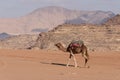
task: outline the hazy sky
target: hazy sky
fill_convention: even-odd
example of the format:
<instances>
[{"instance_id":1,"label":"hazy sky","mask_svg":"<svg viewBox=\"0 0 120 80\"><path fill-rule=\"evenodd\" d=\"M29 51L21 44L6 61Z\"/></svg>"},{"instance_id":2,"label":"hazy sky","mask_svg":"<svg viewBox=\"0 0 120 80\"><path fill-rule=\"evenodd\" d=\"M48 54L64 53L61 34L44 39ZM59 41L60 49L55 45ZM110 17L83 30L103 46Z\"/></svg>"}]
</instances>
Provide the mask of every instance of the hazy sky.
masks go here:
<instances>
[{"instance_id":1,"label":"hazy sky","mask_svg":"<svg viewBox=\"0 0 120 80\"><path fill-rule=\"evenodd\" d=\"M111 11L117 14L118 13L120 13L120 0L0 0L0 17L2 18L6 17L4 18L9 17L17 17L25 15L34 10L38 8L49 6L59 6L64 7L69 9L82 10L87 10L91 11L92 10L96 10Z\"/></svg>"}]
</instances>

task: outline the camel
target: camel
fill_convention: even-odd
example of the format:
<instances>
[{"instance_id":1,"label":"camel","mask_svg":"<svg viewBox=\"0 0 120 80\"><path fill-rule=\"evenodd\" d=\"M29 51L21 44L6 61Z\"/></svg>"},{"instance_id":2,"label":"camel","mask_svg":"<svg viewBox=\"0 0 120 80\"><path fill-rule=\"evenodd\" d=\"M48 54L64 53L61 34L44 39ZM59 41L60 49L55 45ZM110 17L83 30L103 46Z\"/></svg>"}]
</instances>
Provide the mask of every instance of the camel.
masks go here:
<instances>
[{"instance_id":1,"label":"camel","mask_svg":"<svg viewBox=\"0 0 120 80\"><path fill-rule=\"evenodd\" d=\"M82 57L83 56L85 60L84 67L88 67L89 69L89 66L86 66L87 62L88 62L89 56L87 50L87 48L82 41L72 41L68 46L67 48L64 47L62 43L58 42L60 43L55 44L56 47L58 47L58 49L64 51L65 52L69 52L70 53L68 62L66 66L68 67L70 63L71 58L73 57L74 63L75 65L73 66L78 67L77 62L75 56L77 54L82 53Z\"/></svg>"}]
</instances>

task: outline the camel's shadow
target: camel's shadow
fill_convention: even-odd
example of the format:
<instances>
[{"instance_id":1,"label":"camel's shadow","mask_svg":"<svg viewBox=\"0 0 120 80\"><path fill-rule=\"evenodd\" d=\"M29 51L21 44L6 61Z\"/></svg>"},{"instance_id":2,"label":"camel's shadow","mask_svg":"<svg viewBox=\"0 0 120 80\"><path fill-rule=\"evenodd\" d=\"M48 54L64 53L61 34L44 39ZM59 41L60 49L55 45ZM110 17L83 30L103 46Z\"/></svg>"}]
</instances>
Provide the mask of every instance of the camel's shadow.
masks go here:
<instances>
[{"instance_id":1,"label":"camel's shadow","mask_svg":"<svg viewBox=\"0 0 120 80\"><path fill-rule=\"evenodd\" d=\"M53 65L64 66L66 66L66 64L58 63L50 63ZM74 67L74 65L69 65L69 67Z\"/></svg>"},{"instance_id":2,"label":"camel's shadow","mask_svg":"<svg viewBox=\"0 0 120 80\"><path fill-rule=\"evenodd\" d=\"M39 63L46 64L47 64L59 66L66 66L66 64L60 63L51 63L45 62L41 62ZM74 65L69 65L70 67L74 67Z\"/></svg>"},{"instance_id":3,"label":"camel's shadow","mask_svg":"<svg viewBox=\"0 0 120 80\"><path fill-rule=\"evenodd\" d=\"M66 66L66 64L58 63L51 63L51 65L55 65L62 66Z\"/></svg>"},{"instance_id":4,"label":"camel's shadow","mask_svg":"<svg viewBox=\"0 0 120 80\"><path fill-rule=\"evenodd\" d=\"M43 62L39 62L42 64L46 64L59 66L66 66L66 64L60 63L53 63ZM86 67L82 66L84 67L80 66L76 66L79 68L90 68L90 66ZM74 65L69 65L69 67L74 67Z\"/></svg>"}]
</instances>

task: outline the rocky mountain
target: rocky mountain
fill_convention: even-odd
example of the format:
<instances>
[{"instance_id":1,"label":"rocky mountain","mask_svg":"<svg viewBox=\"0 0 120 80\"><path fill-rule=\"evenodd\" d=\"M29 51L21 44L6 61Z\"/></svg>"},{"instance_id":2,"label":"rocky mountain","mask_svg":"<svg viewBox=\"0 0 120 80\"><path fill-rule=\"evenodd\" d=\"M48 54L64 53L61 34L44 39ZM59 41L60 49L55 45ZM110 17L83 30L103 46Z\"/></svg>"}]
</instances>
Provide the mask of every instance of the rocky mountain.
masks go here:
<instances>
[{"instance_id":1,"label":"rocky mountain","mask_svg":"<svg viewBox=\"0 0 120 80\"><path fill-rule=\"evenodd\" d=\"M105 22L106 25L120 25L120 15L118 13L117 15L113 17Z\"/></svg>"},{"instance_id":2,"label":"rocky mountain","mask_svg":"<svg viewBox=\"0 0 120 80\"><path fill-rule=\"evenodd\" d=\"M0 33L0 40L11 37L12 35L5 33Z\"/></svg>"},{"instance_id":3,"label":"rocky mountain","mask_svg":"<svg viewBox=\"0 0 120 80\"><path fill-rule=\"evenodd\" d=\"M0 47L3 48L21 49L28 49L26 48L33 49L44 49L57 50L57 48L53 45L59 42L63 43L67 47L69 43L73 40L79 40L79 39L84 41L84 43L88 48L88 50L95 51L102 51L106 50L113 51L120 51L120 25L111 26L107 25L85 25L87 24L81 25L65 24L64 25L60 25L57 27L53 29L48 32L43 32L38 35L21 35L14 37L12 37L3 41L0 42Z\"/></svg>"},{"instance_id":4,"label":"rocky mountain","mask_svg":"<svg viewBox=\"0 0 120 80\"><path fill-rule=\"evenodd\" d=\"M50 31L46 33L41 33L38 38L38 40L36 44L37 45L32 46L32 48L37 47L39 47L41 49L53 49L53 50L57 48L53 45L59 42L61 42L66 45L66 48L72 40L83 40L85 44L86 46L87 44L88 49L93 51L97 50L101 51L108 50L116 51L120 51L120 25L114 26L98 25L100 26L96 25L76 25L64 24L66 25L61 25Z\"/></svg>"},{"instance_id":5,"label":"rocky mountain","mask_svg":"<svg viewBox=\"0 0 120 80\"><path fill-rule=\"evenodd\" d=\"M84 11L70 10L65 8L53 6L49 6L49 7L40 8L35 10L32 12L28 14L18 18L8 19L0 19L0 31L1 33L4 32L12 34L18 34L35 33L44 32L50 30L59 25L62 24L66 23L75 24L87 23L92 24L100 24L104 22L110 18L114 16L115 16L115 14L109 11L108 12L102 11Z\"/></svg>"},{"instance_id":6,"label":"rocky mountain","mask_svg":"<svg viewBox=\"0 0 120 80\"><path fill-rule=\"evenodd\" d=\"M27 34L23 34L25 35L20 35L12 36L3 40L0 40L0 48L11 49L25 49L35 44L36 42L36 40L38 36L37 34L31 34L33 35Z\"/></svg>"}]
</instances>

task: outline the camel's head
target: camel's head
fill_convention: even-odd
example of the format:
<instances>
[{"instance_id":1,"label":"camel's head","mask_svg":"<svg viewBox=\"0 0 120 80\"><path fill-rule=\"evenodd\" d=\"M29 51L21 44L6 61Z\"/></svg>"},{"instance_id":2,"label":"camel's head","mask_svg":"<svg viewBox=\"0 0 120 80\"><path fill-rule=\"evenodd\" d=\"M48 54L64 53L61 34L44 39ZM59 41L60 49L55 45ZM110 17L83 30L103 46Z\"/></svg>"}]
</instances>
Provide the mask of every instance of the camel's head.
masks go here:
<instances>
[{"instance_id":1,"label":"camel's head","mask_svg":"<svg viewBox=\"0 0 120 80\"><path fill-rule=\"evenodd\" d=\"M60 43L55 44L55 45L58 49L63 51L66 52L66 49L63 44L59 42Z\"/></svg>"},{"instance_id":2,"label":"camel's head","mask_svg":"<svg viewBox=\"0 0 120 80\"><path fill-rule=\"evenodd\" d=\"M59 48L65 48L65 44L64 44L61 42L57 43L54 45Z\"/></svg>"},{"instance_id":3,"label":"camel's head","mask_svg":"<svg viewBox=\"0 0 120 80\"><path fill-rule=\"evenodd\" d=\"M55 46L59 48L60 48L62 44L59 42L60 43L56 43Z\"/></svg>"}]
</instances>

